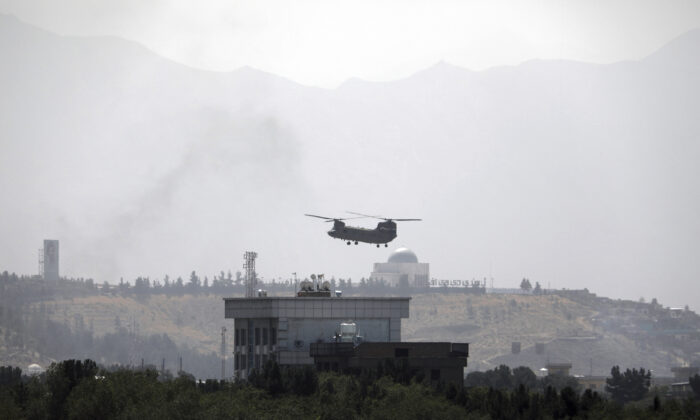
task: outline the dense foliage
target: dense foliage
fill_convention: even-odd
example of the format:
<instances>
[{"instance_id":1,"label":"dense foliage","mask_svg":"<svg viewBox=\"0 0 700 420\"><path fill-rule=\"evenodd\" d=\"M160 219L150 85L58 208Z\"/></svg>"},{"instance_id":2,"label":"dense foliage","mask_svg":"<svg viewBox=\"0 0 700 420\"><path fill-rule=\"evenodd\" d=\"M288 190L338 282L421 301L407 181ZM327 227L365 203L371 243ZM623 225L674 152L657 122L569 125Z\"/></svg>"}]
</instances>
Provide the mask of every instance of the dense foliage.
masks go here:
<instances>
[{"instance_id":1,"label":"dense foliage","mask_svg":"<svg viewBox=\"0 0 700 420\"><path fill-rule=\"evenodd\" d=\"M639 370L635 369L628 369L621 374L619 366L614 366L611 370L611 377L606 379L606 390L612 397L615 400L622 403L633 401L637 401L645 397L650 386L651 376L651 372L647 371L643 368Z\"/></svg>"},{"instance_id":2,"label":"dense foliage","mask_svg":"<svg viewBox=\"0 0 700 420\"><path fill-rule=\"evenodd\" d=\"M465 385L468 387L488 387L501 390L515 390L522 386L528 389L543 391L550 387L557 390L562 390L566 388L570 388L575 391L578 391L580 387L578 382L574 377L561 375L551 375L541 378L537 378L535 374L527 367L521 366L511 370L509 366L501 365L496 368L484 372L478 371L470 372L465 379Z\"/></svg>"},{"instance_id":3,"label":"dense foliage","mask_svg":"<svg viewBox=\"0 0 700 420\"><path fill-rule=\"evenodd\" d=\"M543 391L534 391L521 383L514 389L497 389L480 386L462 388L453 386L428 387L415 379L400 378L401 369L366 372L355 376L330 373L319 374L311 368L293 369L281 368L271 361L247 383L208 380L198 382L184 372L176 378L165 378L154 370L99 369L92 361L67 360L53 365L44 375L32 377L20 376L18 369L3 367L0 371L0 413L7 418L56 419L165 418L326 418L330 419L375 418L492 418L496 419L575 418L698 418L700 404L697 399L655 401L655 404L622 406L588 390L581 394L568 387L559 391L549 386Z\"/></svg>"}]
</instances>

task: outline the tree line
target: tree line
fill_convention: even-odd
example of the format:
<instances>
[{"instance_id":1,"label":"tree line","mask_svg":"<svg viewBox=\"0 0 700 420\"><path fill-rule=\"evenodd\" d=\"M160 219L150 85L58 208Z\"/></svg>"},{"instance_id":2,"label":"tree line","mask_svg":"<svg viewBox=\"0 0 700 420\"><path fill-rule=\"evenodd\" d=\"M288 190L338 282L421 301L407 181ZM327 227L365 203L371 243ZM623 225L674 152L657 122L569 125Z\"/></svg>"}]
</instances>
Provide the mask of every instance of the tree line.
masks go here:
<instances>
[{"instance_id":1,"label":"tree line","mask_svg":"<svg viewBox=\"0 0 700 420\"><path fill-rule=\"evenodd\" d=\"M25 377L18 368L0 367L0 413L7 418L67 419L156 418L188 419L205 418L297 418L352 419L358 418L523 419L553 418L676 419L696 418L700 408L700 387L693 395L683 399L669 399L657 396L653 401L623 404L589 390L580 393L568 386L559 390L552 386L535 390L520 382L517 386L492 387L480 385L460 387L453 385L428 386L415 376L408 375L398 366L383 366L354 375L325 372L319 373L309 366L298 368L280 367L271 360L247 382L210 380L197 382L191 375L181 372L175 377L163 375L155 370L104 369L91 360L68 360L51 365L44 375ZM505 377L502 371L495 374Z\"/></svg>"}]
</instances>

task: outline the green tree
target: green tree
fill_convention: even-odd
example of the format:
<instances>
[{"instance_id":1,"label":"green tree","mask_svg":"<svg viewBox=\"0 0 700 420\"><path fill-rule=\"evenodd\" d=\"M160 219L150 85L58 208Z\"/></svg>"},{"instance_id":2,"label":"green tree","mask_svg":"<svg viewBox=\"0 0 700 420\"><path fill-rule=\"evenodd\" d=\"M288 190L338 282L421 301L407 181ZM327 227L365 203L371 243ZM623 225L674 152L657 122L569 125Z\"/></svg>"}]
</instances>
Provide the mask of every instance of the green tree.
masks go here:
<instances>
[{"instance_id":1,"label":"green tree","mask_svg":"<svg viewBox=\"0 0 700 420\"><path fill-rule=\"evenodd\" d=\"M692 390L696 398L700 399L700 375L696 374L694 376L689 378L689 383Z\"/></svg>"},{"instance_id":2,"label":"green tree","mask_svg":"<svg viewBox=\"0 0 700 420\"><path fill-rule=\"evenodd\" d=\"M533 371L529 368L524 366L520 366L512 370L513 376L513 384L516 388L522 385L527 388L532 389L537 386L537 378Z\"/></svg>"},{"instance_id":3,"label":"green tree","mask_svg":"<svg viewBox=\"0 0 700 420\"><path fill-rule=\"evenodd\" d=\"M52 418L63 418L64 406L67 398L73 389L80 384L80 382L87 378L93 379L97 371L97 366L95 362L89 359L83 361L77 360L67 360L57 363L52 363L47 372L46 381L50 393L49 408Z\"/></svg>"},{"instance_id":4,"label":"green tree","mask_svg":"<svg viewBox=\"0 0 700 420\"><path fill-rule=\"evenodd\" d=\"M526 278L523 278L520 285L520 288L525 291L530 291L532 290L532 286L530 281Z\"/></svg>"},{"instance_id":5,"label":"green tree","mask_svg":"<svg viewBox=\"0 0 700 420\"><path fill-rule=\"evenodd\" d=\"M642 368L638 369L628 369L623 373L620 372L619 366L614 366L611 370L611 377L606 380L606 390L612 397L616 401L620 403L624 403L632 401L637 401L643 398L647 393L650 385L651 373Z\"/></svg>"},{"instance_id":6,"label":"green tree","mask_svg":"<svg viewBox=\"0 0 700 420\"><path fill-rule=\"evenodd\" d=\"M542 289L540 283L538 282L536 282L533 291L534 294L540 294L542 293Z\"/></svg>"}]
</instances>

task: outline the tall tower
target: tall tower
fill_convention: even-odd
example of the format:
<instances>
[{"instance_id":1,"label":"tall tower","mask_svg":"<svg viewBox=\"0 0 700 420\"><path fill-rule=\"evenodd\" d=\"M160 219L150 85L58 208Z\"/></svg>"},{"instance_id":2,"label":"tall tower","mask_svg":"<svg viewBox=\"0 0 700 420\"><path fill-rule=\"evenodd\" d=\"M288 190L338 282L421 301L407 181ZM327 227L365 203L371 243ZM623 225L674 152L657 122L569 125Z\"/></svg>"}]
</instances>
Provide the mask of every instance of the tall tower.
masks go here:
<instances>
[{"instance_id":1,"label":"tall tower","mask_svg":"<svg viewBox=\"0 0 700 420\"><path fill-rule=\"evenodd\" d=\"M39 266L43 267L42 274L45 281L58 281L59 277L59 240L44 240L43 253L43 257Z\"/></svg>"},{"instance_id":2,"label":"tall tower","mask_svg":"<svg viewBox=\"0 0 700 420\"><path fill-rule=\"evenodd\" d=\"M246 297L255 297L256 283L255 260L258 257L256 252L247 251L244 255L245 263L244 262L246 293Z\"/></svg>"}]
</instances>

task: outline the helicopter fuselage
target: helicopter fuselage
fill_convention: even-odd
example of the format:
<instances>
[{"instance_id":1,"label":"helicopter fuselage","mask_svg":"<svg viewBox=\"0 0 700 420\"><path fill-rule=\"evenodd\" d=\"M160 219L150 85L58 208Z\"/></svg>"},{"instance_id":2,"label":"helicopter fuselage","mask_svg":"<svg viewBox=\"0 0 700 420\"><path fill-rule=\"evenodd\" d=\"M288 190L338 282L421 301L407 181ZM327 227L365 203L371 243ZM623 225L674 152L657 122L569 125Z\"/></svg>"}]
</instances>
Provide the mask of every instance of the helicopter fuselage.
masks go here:
<instances>
[{"instance_id":1,"label":"helicopter fuselage","mask_svg":"<svg viewBox=\"0 0 700 420\"><path fill-rule=\"evenodd\" d=\"M362 242L374 244L386 244L396 238L397 234L396 229L396 224L392 221L386 221L378 223L376 228L372 229L349 226L345 225L342 221L336 220L332 229L328 231L328 235L334 238L354 242Z\"/></svg>"}]
</instances>

